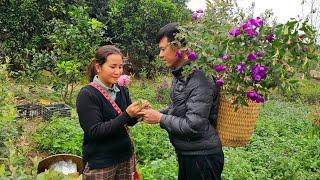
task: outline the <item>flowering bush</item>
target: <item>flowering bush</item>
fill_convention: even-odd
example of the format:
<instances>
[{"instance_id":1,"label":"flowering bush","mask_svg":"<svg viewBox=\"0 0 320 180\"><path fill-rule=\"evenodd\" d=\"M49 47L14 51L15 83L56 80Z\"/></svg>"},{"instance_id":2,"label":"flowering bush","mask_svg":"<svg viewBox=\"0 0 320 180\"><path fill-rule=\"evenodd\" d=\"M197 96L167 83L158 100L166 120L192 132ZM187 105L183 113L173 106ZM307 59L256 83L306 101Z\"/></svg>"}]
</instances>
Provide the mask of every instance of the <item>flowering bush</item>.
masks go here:
<instances>
[{"instance_id":1,"label":"flowering bush","mask_svg":"<svg viewBox=\"0 0 320 180\"><path fill-rule=\"evenodd\" d=\"M310 67L319 60L315 44L315 32L306 22L293 20L284 24L272 25L268 24L264 17L245 18L243 14L235 12L234 6L223 1L216 1L215 5L209 3L205 12L198 10L192 14L192 22L180 26L180 32L177 36L175 43L183 53L184 50L191 62L191 67L187 68L188 72L194 66L202 69L209 75L213 75L216 79L216 85L220 87L222 95L234 98L234 104L241 105L247 105L247 99L260 103L264 102L271 89L276 87L284 90L292 87L292 83L296 82L292 79L298 73L306 73ZM186 45L182 45L182 41L187 42ZM180 51L178 51L177 56L181 56ZM196 15L200 12L201 16Z\"/></svg>"}]
</instances>

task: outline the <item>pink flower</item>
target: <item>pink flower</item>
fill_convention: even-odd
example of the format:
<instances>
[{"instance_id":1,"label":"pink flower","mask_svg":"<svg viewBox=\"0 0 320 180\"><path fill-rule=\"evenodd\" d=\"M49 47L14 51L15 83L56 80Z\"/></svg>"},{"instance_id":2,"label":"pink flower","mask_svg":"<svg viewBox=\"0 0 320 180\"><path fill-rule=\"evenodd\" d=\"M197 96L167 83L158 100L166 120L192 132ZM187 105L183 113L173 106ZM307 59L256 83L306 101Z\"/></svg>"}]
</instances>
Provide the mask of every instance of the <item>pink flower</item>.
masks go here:
<instances>
[{"instance_id":1,"label":"pink flower","mask_svg":"<svg viewBox=\"0 0 320 180\"><path fill-rule=\"evenodd\" d=\"M118 79L118 85L123 86L127 86L130 82L130 76L126 75L121 75Z\"/></svg>"}]
</instances>

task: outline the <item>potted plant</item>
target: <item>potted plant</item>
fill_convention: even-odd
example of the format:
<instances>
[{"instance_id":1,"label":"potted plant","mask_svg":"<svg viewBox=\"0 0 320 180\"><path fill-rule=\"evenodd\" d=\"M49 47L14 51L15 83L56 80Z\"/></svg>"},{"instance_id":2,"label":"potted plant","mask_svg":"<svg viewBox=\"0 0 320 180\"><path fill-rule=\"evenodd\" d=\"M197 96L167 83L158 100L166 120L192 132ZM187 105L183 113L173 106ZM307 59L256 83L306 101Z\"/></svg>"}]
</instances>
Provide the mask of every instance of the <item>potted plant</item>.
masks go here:
<instances>
[{"instance_id":1,"label":"potted plant","mask_svg":"<svg viewBox=\"0 0 320 180\"><path fill-rule=\"evenodd\" d=\"M291 79L298 73L306 73L311 65L315 62L320 60L315 45L315 31L304 21L292 20L284 24L269 24L265 21L265 17L246 17L234 8L234 4L228 1L215 1L215 4L208 2L206 11L199 10L193 13L191 22L180 26L180 32L177 36L176 40L172 44L190 56L191 65L184 72L189 73L193 67L201 68L209 76L214 76L216 79L216 84L220 89L220 107L218 117L218 125L217 130L224 145L229 146L241 146L247 143L253 131L257 117L259 113L259 107L267 98L272 89L277 88L283 90L290 89L296 81Z\"/></svg>"}]
</instances>

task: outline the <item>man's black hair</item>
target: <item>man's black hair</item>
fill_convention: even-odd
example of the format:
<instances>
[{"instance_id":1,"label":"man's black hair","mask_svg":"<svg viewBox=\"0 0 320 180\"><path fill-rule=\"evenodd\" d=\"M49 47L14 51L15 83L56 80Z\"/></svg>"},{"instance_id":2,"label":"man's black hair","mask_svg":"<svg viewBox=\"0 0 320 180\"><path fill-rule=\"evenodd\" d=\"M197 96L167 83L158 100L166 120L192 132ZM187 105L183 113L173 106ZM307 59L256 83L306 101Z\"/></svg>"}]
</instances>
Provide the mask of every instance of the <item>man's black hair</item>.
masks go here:
<instances>
[{"instance_id":1,"label":"man's black hair","mask_svg":"<svg viewBox=\"0 0 320 180\"><path fill-rule=\"evenodd\" d=\"M171 42L175 40L175 35L179 32L178 27L178 23L174 22L175 23L171 23L167 24L161 28L157 34L157 43L159 43L160 42L162 38L167 37L169 42Z\"/></svg>"}]
</instances>

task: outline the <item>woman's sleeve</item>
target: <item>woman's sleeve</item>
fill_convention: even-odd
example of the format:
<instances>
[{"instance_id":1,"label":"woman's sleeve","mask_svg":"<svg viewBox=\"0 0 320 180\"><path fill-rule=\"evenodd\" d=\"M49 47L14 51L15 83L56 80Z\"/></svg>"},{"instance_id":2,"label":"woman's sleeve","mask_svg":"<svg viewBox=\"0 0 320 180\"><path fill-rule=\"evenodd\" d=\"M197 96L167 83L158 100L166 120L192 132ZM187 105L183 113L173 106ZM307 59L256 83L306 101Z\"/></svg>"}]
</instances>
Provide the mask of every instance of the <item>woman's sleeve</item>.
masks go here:
<instances>
[{"instance_id":1,"label":"woman's sleeve","mask_svg":"<svg viewBox=\"0 0 320 180\"><path fill-rule=\"evenodd\" d=\"M76 104L77 108L77 112L79 117L80 124L85 133L89 135L91 138L96 139L102 139L112 135L118 132L123 128L125 128L124 125L128 123L130 119L129 115L125 112L124 112L115 118L108 121L103 121L103 118L102 113L98 105L98 99L91 94L88 90L82 89L79 94L77 100Z\"/></svg>"}]
</instances>

